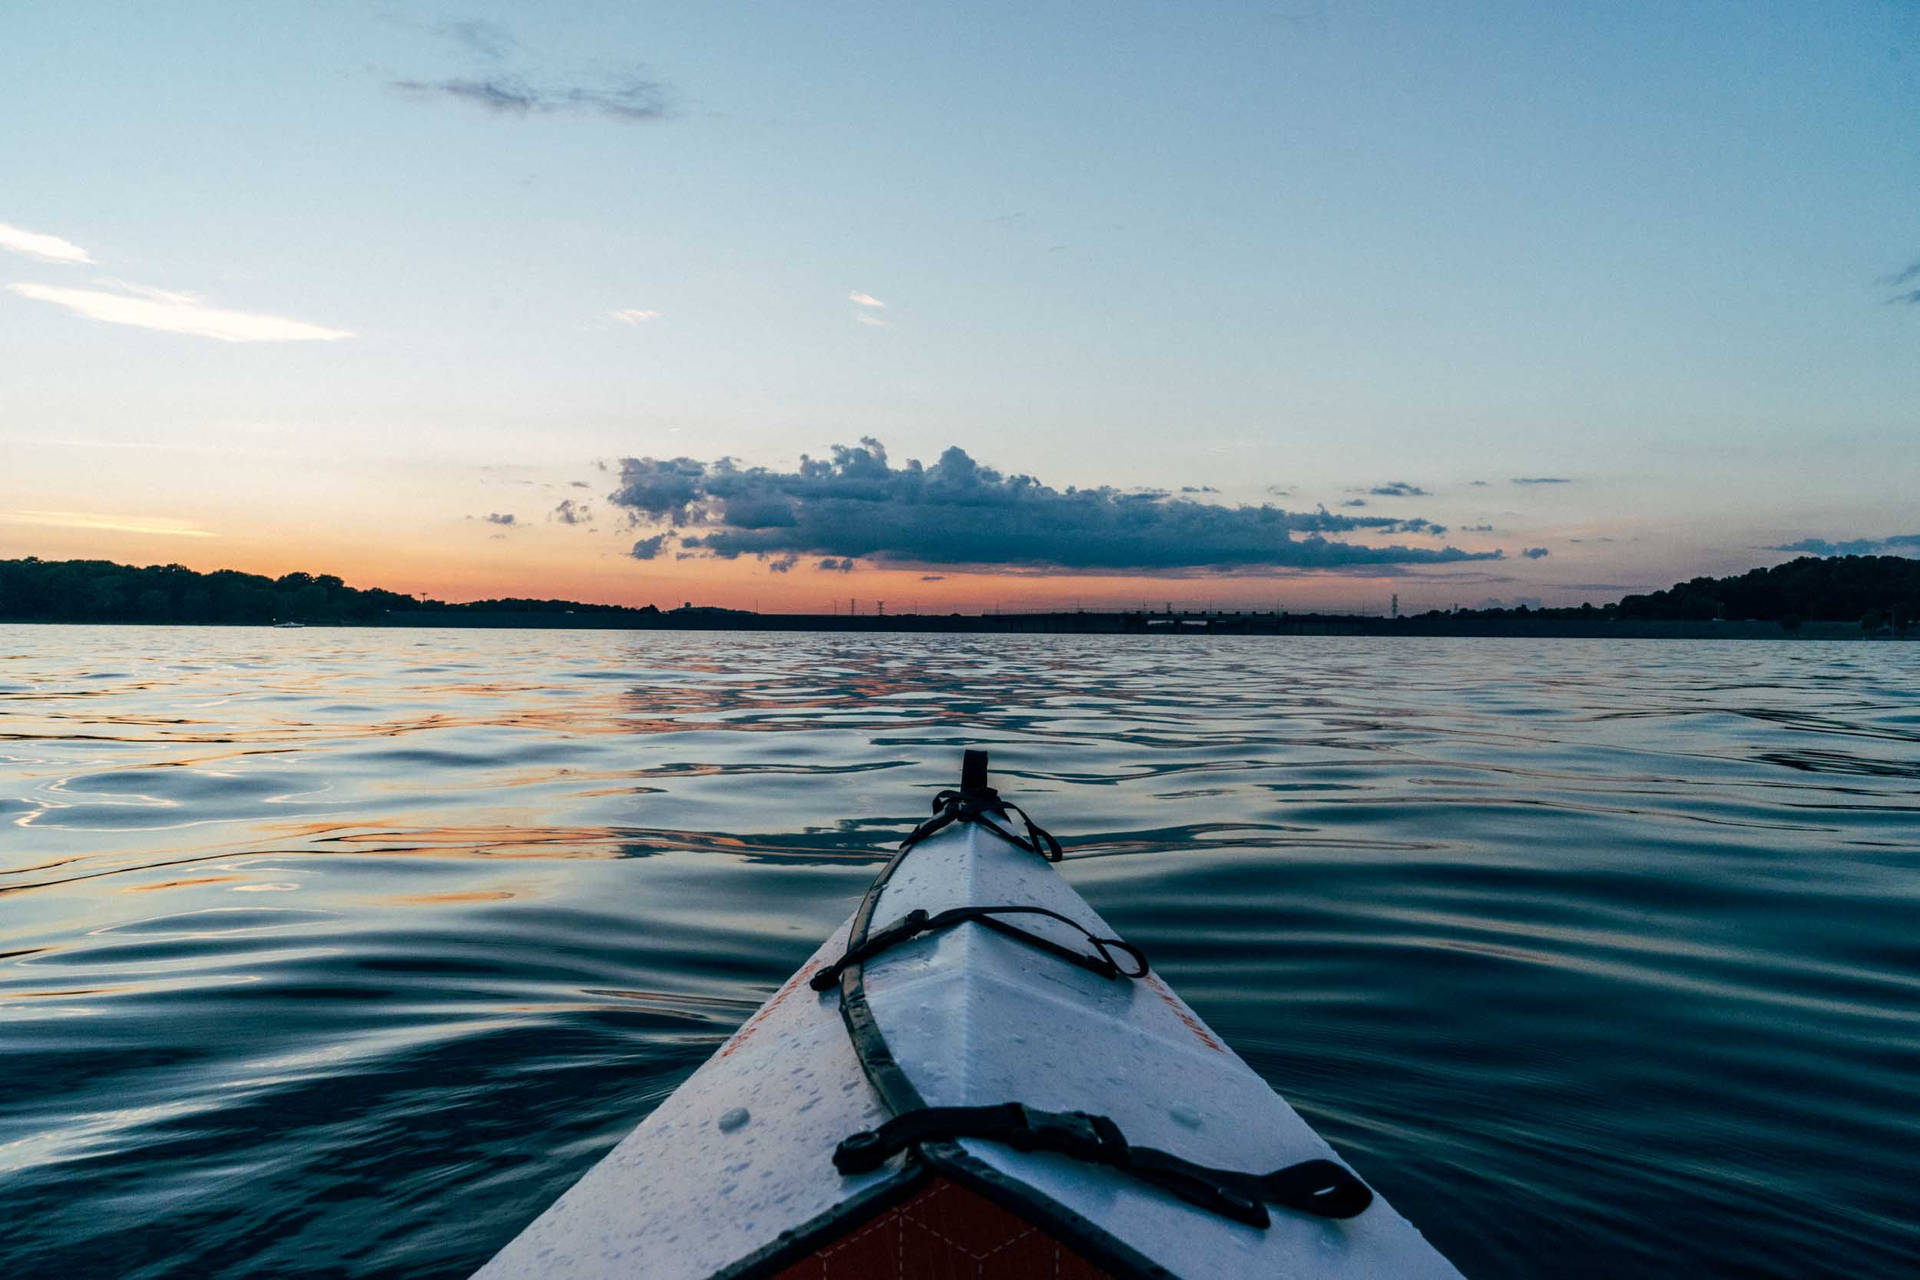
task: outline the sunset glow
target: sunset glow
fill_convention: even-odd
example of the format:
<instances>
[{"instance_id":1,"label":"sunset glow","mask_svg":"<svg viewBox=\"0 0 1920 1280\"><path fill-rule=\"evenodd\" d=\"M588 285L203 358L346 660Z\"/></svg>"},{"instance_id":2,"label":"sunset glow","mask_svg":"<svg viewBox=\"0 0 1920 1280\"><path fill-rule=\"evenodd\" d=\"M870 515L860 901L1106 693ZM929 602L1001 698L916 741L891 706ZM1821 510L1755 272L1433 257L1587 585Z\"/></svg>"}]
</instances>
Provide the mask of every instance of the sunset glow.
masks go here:
<instances>
[{"instance_id":1,"label":"sunset glow","mask_svg":"<svg viewBox=\"0 0 1920 1280\"><path fill-rule=\"evenodd\" d=\"M1527 40L1490 14L1191 17L1140 7L1100 29L1045 14L957 49L903 11L734 17L633 8L554 30L521 29L512 12L455 20L406 7L314 18L263 9L174 21L136 10L100 31L96 72L76 79L58 57L86 21L56 7L21 16L0 55L15 116L1 226L0 556L78 556L279 573L297 569L452 599L518 595L804 611L1174 607L1344 609L1598 600L1829 547L1893 546L1912 533L1920 392L1915 81L1887 52L1914 44L1914 23L1863 6L1830 16L1544 13ZM711 478L697 518L634 496L635 468L688 464ZM802 473L869 448L887 470L881 494ZM1163 96L1136 92L1162 63L1195 69ZM949 457L998 480L957 497ZM1696 92L1703 69L1748 89L1708 101Z\"/></svg>"}]
</instances>

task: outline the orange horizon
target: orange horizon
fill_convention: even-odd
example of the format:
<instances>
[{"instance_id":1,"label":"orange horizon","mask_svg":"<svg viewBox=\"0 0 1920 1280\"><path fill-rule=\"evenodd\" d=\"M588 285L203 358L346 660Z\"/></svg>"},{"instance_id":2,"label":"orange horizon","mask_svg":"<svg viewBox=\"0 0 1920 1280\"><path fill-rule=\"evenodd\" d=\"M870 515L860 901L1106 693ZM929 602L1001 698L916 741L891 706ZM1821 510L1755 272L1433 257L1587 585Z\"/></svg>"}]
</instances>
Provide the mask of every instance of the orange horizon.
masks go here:
<instances>
[{"instance_id":1,"label":"orange horizon","mask_svg":"<svg viewBox=\"0 0 1920 1280\"><path fill-rule=\"evenodd\" d=\"M916 613L1164 609L1319 610L1387 613L1396 593L1405 612L1468 603L1513 585L1322 573L1275 576L1221 574L1182 578L1037 572L991 572L935 566L877 566L861 562L852 572L822 571L805 562L782 574L751 558L640 561L610 547L586 560L535 540L487 542L488 559L447 549L396 548L350 532L328 552L295 548L280 538L215 538L184 540L125 533L102 537L98 530L65 530L35 539L36 547L0 545L0 558L102 559L140 566L176 563L199 572L234 570L277 578L288 573L333 574L357 589L378 588L451 603L510 597L669 609L688 603L773 614Z\"/></svg>"}]
</instances>

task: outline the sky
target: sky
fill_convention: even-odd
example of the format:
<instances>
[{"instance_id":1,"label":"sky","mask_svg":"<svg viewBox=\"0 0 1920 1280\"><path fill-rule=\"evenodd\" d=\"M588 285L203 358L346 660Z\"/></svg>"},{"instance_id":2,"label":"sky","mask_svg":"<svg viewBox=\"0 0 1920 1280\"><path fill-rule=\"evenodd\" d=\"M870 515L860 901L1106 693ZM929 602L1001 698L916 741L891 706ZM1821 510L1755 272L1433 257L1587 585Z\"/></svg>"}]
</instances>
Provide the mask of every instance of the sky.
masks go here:
<instances>
[{"instance_id":1,"label":"sky","mask_svg":"<svg viewBox=\"0 0 1920 1280\"><path fill-rule=\"evenodd\" d=\"M27 5L7 13L0 73L0 556L83 557L275 573L302 570L451 599L512 595L827 612L1136 606L1366 609L1596 601L1817 552L1920 550L1920 3L1789 4L673 4Z\"/></svg>"}]
</instances>

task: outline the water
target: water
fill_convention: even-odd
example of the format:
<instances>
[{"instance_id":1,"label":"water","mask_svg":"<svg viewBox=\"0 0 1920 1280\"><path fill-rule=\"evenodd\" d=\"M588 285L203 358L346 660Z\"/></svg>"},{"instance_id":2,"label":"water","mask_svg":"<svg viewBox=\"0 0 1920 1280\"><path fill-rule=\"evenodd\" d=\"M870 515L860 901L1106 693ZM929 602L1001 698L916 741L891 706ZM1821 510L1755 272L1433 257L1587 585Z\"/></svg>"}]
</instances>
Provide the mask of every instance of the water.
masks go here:
<instances>
[{"instance_id":1,"label":"water","mask_svg":"<svg viewBox=\"0 0 1920 1280\"><path fill-rule=\"evenodd\" d=\"M0 1273L12 1277L461 1277L489 1256L697 1066L839 921L969 743L992 748L998 781L1069 844L1065 873L1253 1065L1471 1276L1885 1276L1911 1273L1920 1249L1920 1162L1920 646L1740 642L679 635L531 632L0 627Z\"/></svg>"}]
</instances>

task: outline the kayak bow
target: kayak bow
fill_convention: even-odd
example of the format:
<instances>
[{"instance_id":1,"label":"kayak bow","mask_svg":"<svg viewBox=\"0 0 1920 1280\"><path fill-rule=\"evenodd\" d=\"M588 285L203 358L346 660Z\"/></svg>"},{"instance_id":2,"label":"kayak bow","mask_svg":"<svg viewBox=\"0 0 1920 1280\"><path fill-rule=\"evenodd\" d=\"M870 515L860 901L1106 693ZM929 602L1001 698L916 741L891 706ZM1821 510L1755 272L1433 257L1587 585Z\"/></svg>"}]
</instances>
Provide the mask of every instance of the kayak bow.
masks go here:
<instances>
[{"instance_id":1,"label":"kayak bow","mask_svg":"<svg viewBox=\"0 0 1920 1280\"><path fill-rule=\"evenodd\" d=\"M478 1273L475 1279L902 1280L911 1277L1041 1278L1456 1277L1460 1274L1384 1201L1113 932L1051 867L1060 845L987 785L985 753L968 751L961 789L939 793L934 812L879 874L856 912L690 1079Z\"/></svg>"}]
</instances>

